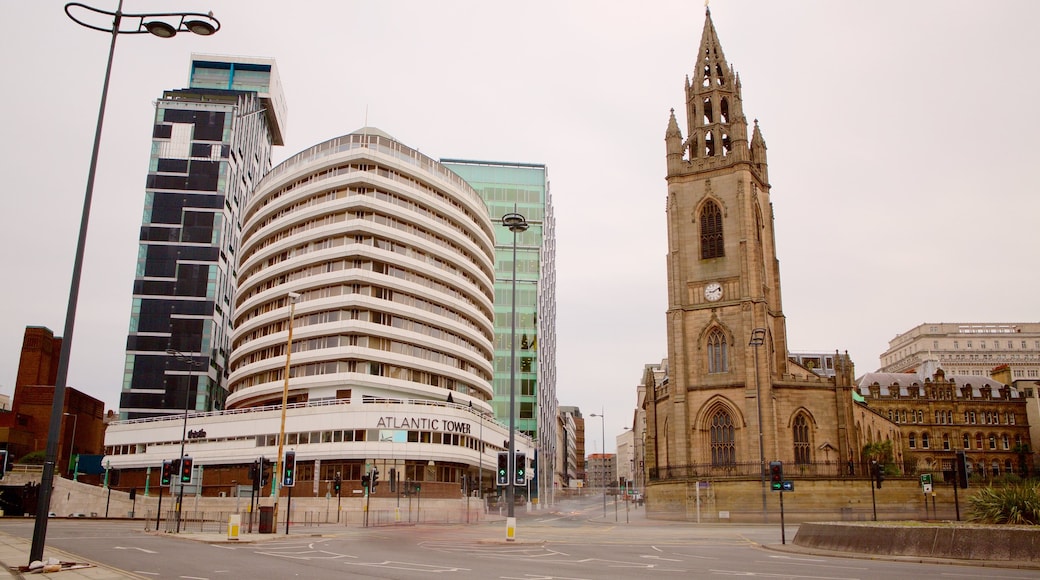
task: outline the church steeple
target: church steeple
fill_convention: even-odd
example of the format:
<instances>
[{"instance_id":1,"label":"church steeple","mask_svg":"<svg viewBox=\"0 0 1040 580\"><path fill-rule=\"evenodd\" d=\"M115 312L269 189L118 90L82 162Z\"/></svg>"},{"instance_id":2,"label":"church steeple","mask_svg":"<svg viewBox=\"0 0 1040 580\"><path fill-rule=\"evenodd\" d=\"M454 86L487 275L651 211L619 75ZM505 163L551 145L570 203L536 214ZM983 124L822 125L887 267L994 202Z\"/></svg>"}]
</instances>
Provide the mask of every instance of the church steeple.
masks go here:
<instances>
[{"instance_id":1,"label":"church steeple","mask_svg":"<svg viewBox=\"0 0 1040 580\"><path fill-rule=\"evenodd\" d=\"M687 169L695 171L720 167L749 160L751 155L747 137L747 121L743 112L740 80L726 59L709 11L706 10L705 20L692 78L688 75L686 82L687 139L683 145L684 156L689 162Z\"/></svg>"}]
</instances>

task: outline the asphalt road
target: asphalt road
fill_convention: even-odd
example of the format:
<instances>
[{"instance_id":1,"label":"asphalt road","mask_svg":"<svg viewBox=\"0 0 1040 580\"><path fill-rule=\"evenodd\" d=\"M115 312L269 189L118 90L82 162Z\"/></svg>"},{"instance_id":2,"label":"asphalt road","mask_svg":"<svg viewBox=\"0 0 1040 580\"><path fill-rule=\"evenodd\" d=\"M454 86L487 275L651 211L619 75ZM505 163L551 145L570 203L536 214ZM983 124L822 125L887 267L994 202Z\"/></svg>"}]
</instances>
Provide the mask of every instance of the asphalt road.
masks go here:
<instances>
[{"instance_id":1,"label":"asphalt road","mask_svg":"<svg viewBox=\"0 0 1040 580\"><path fill-rule=\"evenodd\" d=\"M566 579L627 579L734 576L823 580L917 578L1037 578L1037 571L813 556L773 550L764 546L781 544L778 525L697 524L648 521L640 510L632 509L626 518L623 503L616 516L611 502L604 519L601 497L559 503L555 508L531 512L517 508L517 542L506 542L504 521L467 525L433 525L357 528L332 525L311 528L293 527L290 535L274 534L257 543L207 543L167 534L145 533L143 521L54 520L48 524L47 545L148 578L195 580L230 578L384 578L412 580L435 578L535 580ZM33 520L0 519L0 532L31 538ZM794 537L796 525L785 529L788 542Z\"/></svg>"}]
</instances>

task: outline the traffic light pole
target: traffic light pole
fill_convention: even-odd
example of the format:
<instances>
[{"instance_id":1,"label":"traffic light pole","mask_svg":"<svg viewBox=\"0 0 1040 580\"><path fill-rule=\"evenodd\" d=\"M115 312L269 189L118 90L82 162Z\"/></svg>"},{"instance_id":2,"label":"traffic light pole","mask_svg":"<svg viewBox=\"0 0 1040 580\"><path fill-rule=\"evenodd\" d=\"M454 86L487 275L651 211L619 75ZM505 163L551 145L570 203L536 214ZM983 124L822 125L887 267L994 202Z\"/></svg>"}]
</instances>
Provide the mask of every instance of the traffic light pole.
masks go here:
<instances>
[{"instance_id":1,"label":"traffic light pole","mask_svg":"<svg viewBox=\"0 0 1040 580\"><path fill-rule=\"evenodd\" d=\"M161 514L162 499L163 495L163 490L164 486L160 482L159 491L158 504L157 511L155 529L157 531L159 530L159 526Z\"/></svg>"},{"instance_id":2,"label":"traffic light pole","mask_svg":"<svg viewBox=\"0 0 1040 580\"><path fill-rule=\"evenodd\" d=\"M288 486L287 503L287 510L285 520L285 534L288 535L290 522L292 492L293 488L292 486Z\"/></svg>"},{"instance_id":3,"label":"traffic light pole","mask_svg":"<svg viewBox=\"0 0 1040 580\"><path fill-rule=\"evenodd\" d=\"M781 524L782 546L786 544L785 528L784 513L783 496L783 492L782 487L779 493L780 510Z\"/></svg>"}]
</instances>

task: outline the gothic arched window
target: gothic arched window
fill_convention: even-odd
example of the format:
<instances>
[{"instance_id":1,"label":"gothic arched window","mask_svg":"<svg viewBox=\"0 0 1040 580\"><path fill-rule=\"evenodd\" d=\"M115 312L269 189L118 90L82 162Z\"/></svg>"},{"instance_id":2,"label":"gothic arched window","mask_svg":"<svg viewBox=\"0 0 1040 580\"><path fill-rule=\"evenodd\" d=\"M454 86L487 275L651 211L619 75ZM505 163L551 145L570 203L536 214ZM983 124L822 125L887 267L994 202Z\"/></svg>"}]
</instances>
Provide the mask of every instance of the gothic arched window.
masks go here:
<instances>
[{"instance_id":1,"label":"gothic arched window","mask_svg":"<svg viewBox=\"0 0 1040 580\"><path fill-rule=\"evenodd\" d=\"M711 462L713 466L735 465L735 435L733 422L729 413L725 409L720 409L713 415L710 426L711 450Z\"/></svg>"},{"instance_id":2,"label":"gothic arched window","mask_svg":"<svg viewBox=\"0 0 1040 580\"><path fill-rule=\"evenodd\" d=\"M700 219L701 259L710 259L724 256L724 245L722 213L718 205L712 201L708 201L701 210Z\"/></svg>"},{"instance_id":3,"label":"gothic arched window","mask_svg":"<svg viewBox=\"0 0 1040 580\"><path fill-rule=\"evenodd\" d=\"M793 427L793 434L795 461L796 464L809 464L811 461L810 430L805 415L799 415L795 420Z\"/></svg>"},{"instance_id":4,"label":"gothic arched window","mask_svg":"<svg viewBox=\"0 0 1040 580\"><path fill-rule=\"evenodd\" d=\"M727 354L727 344L725 336L718 328L712 330L707 339L708 369L708 373L722 373L728 371Z\"/></svg>"}]
</instances>

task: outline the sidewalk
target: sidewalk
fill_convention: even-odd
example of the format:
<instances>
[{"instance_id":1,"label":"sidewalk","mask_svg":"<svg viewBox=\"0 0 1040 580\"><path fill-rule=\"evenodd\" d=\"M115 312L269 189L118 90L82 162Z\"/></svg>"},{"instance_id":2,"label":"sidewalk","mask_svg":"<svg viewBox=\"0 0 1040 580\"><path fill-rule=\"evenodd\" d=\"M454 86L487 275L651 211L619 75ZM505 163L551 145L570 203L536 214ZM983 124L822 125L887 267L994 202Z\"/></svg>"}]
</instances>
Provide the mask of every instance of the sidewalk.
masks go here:
<instances>
[{"instance_id":1,"label":"sidewalk","mask_svg":"<svg viewBox=\"0 0 1040 580\"><path fill-rule=\"evenodd\" d=\"M45 546L43 561L53 557L63 563L61 571L48 574L49 577L58 574L62 580L108 580L129 579L144 580L145 577L90 562L67 552ZM18 567L27 566L32 546L31 539L21 538L0 532L0 563L12 578L23 578L42 577L41 574L20 571ZM0 571L0 578L4 577Z\"/></svg>"}]
</instances>

